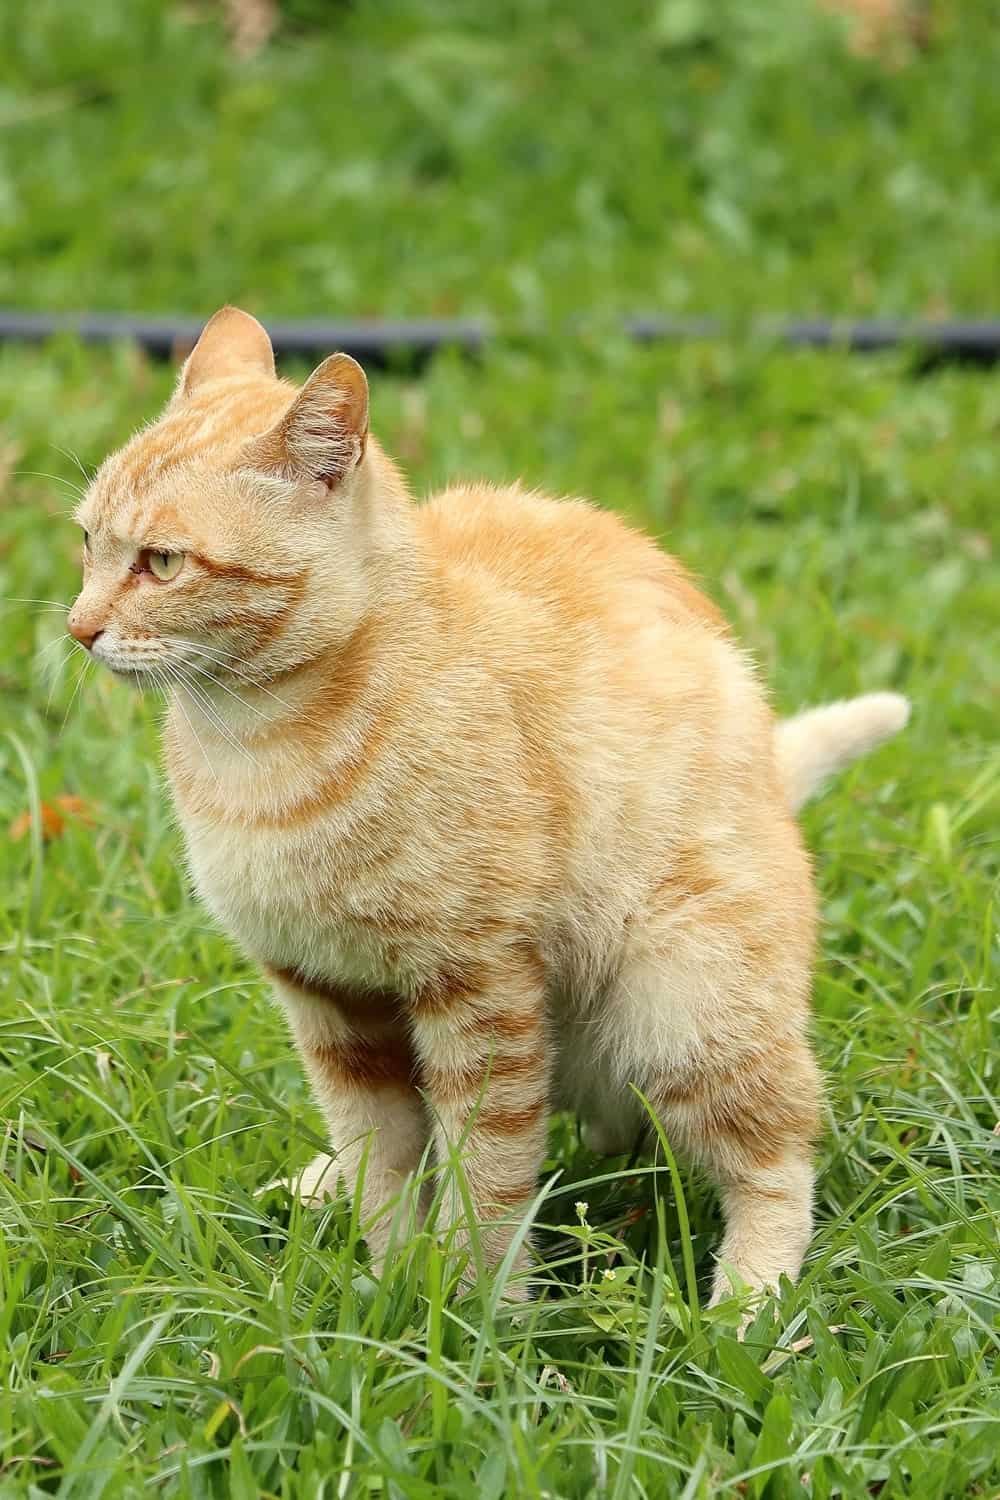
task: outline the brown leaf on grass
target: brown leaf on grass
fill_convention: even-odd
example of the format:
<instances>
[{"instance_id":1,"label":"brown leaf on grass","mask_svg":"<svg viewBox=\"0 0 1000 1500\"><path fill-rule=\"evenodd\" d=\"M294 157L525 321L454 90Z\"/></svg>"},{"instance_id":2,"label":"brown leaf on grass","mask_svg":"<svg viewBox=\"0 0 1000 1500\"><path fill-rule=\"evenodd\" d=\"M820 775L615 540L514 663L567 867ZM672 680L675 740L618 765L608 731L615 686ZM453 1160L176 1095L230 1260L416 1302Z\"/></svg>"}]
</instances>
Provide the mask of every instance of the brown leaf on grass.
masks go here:
<instances>
[{"instance_id":1,"label":"brown leaf on grass","mask_svg":"<svg viewBox=\"0 0 1000 1500\"><path fill-rule=\"evenodd\" d=\"M811 1336L804 1336L792 1342L788 1347L794 1352L799 1353L804 1352L813 1346L814 1341ZM848 1325L827 1325L829 1332L835 1335L846 1331Z\"/></svg>"},{"instance_id":2,"label":"brown leaf on grass","mask_svg":"<svg viewBox=\"0 0 1000 1500\"><path fill-rule=\"evenodd\" d=\"M805 1353L814 1346L813 1336L806 1335L784 1346L772 1350L761 1366L763 1372L770 1376L774 1374L796 1354ZM841 1324L827 1325L828 1332L836 1336L848 1330L849 1325Z\"/></svg>"},{"instance_id":3,"label":"brown leaf on grass","mask_svg":"<svg viewBox=\"0 0 1000 1500\"><path fill-rule=\"evenodd\" d=\"M64 829L64 820L58 809L49 802L42 801L39 805L42 838L49 839L58 837ZM16 843L30 832L32 825L32 815L30 810L25 810L12 821L9 828L10 839Z\"/></svg>"},{"instance_id":4,"label":"brown leaf on grass","mask_svg":"<svg viewBox=\"0 0 1000 1500\"><path fill-rule=\"evenodd\" d=\"M63 814L77 818L91 826L94 821L90 807L83 798L74 794L60 794L53 800Z\"/></svg>"},{"instance_id":5,"label":"brown leaf on grass","mask_svg":"<svg viewBox=\"0 0 1000 1500\"><path fill-rule=\"evenodd\" d=\"M55 839L64 832L67 818L74 818L91 825L94 821L87 803L81 797L71 794L61 794L48 801L43 800L39 806L42 837L47 840ZM9 837L14 842L21 840L30 832L32 824L31 810L25 810L13 819L9 827Z\"/></svg>"},{"instance_id":6,"label":"brown leaf on grass","mask_svg":"<svg viewBox=\"0 0 1000 1500\"><path fill-rule=\"evenodd\" d=\"M234 1377L239 1374L244 1365L250 1360L258 1355L268 1354L280 1357L286 1353L281 1347L263 1344L257 1344L247 1351L237 1360L233 1367L232 1373Z\"/></svg>"},{"instance_id":7,"label":"brown leaf on grass","mask_svg":"<svg viewBox=\"0 0 1000 1500\"><path fill-rule=\"evenodd\" d=\"M569 1380L553 1365L545 1364L540 1373L538 1383L543 1390L550 1378L562 1394L573 1394L573 1387Z\"/></svg>"}]
</instances>

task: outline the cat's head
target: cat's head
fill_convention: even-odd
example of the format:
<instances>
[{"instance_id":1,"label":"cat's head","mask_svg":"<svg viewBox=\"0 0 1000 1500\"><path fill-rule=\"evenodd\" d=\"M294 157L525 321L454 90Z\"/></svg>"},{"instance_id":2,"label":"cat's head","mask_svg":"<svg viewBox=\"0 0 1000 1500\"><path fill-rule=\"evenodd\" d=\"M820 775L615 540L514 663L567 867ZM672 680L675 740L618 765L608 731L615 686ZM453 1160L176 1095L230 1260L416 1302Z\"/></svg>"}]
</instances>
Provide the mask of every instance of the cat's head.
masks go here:
<instances>
[{"instance_id":1,"label":"cat's head","mask_svg":"<svg viewBox=\"0 0 1000 1500\"><path fill-rule=\"evenodd\" d=\"M202 669L261 683L310 659L356 627L364 607L366 550L371 551L377 491L393 472L368 435L368 393L364 372L342 353L323 361L300 390L277 378L269 335L255 319L235 308L224 308L210 320L181 372L175 392L159 420L141 430L100 467L75 515L84 532L84 582L67 622L71 635L114 672L168 683L200 662Z\"/></svg>"}]
</instances>

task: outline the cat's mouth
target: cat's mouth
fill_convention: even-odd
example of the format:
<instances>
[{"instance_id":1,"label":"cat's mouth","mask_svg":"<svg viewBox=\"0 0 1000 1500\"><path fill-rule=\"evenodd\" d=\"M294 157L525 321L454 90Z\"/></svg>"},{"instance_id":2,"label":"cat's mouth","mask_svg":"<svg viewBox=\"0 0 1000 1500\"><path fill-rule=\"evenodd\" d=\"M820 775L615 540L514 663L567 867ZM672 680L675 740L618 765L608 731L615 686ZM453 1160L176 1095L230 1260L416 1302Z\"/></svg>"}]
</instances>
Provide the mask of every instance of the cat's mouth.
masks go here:
<instances>
[{"instance_id":1,"label":"cat's mouth","mask_svg":"<svg viewBox=\"0 0 1000 1500\"><path fill-rule=\"evenodd\" d=\"M139 692L147 686L163 685L164 677L157 673L153 664L143 665L112 662L102 659L100 664L121 682L129 684Z\"/></svg>"},{"instance_id":2,"label":"cat's mouth","mask_svg":"<svg viewBox=\"0 0 1000 1500\"><path fill-rule=\"evenodd\" d=\"M132 652L115 643L106 643L100 636L91 648L93 657L117 677L138 684L145 681L156 680L158 667L162 667L165 659L162 655L143 652Z\"/></svg>"}]
</instances>

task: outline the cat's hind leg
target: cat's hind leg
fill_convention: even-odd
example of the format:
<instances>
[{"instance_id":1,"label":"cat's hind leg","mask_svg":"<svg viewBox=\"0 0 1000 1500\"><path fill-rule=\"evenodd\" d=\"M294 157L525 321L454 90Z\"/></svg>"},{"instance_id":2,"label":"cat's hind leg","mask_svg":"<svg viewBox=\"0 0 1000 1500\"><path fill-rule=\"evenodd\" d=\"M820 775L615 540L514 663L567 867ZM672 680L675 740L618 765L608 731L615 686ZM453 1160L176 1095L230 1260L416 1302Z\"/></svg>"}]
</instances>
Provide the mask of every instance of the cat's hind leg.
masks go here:
<instances>
[{"instance_id":1,"label":"cat's hind leg","mask_svg":"<svg viewBox=\"0 0 1000 1500\"><path fill-rule=\"evenodd\" d=\"M665 889L663 905L633 937L617 983L608 1000L605 1022L622 1088L635 1083L649 1101L673 1149L706 1170L720 1191L726 1225L712 1291L714 1301L730 1293L729 1266L752 1288L775 1288L783 1275L795 1279L812 1233L812 1148L818 1129L821 1083L807 1038L812 936L808 901L779 903L748 921L753 905L706 884L688 901Z\"/></svg>"},{"instance_id":2,"label":"cat's hind leg","mask_svg":"<svg viewBox=\"0 0 1000 1500\"><path fill-rule=\"evenodd\" d=\"M786 1034L761 1051L742 1056L731 1073L704 1073L683 1081L670 1073L649 1079L649 1098L668 1136L688 1158L704 1167L721 1192L725 1229L713 1283L712 1302L730 1294L729 1269L753 1289L776 1289L782 1276L796 1279L811 1236L813 1184L812 1141L817 1128L819 1087L817 1068L803 1039Z\"/></svg>"}]
</instances>

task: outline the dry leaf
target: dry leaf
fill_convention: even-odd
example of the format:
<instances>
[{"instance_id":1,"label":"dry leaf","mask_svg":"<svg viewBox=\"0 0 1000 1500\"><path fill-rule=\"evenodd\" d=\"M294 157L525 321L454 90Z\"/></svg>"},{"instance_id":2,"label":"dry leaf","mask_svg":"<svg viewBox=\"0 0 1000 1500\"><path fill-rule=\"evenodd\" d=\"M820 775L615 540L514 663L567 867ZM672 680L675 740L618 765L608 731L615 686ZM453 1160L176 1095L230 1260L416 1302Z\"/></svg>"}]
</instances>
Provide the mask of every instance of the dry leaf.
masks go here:
<instances>
[{"instance_id":1,"label":"dry leaf","mask_svg":"<svg viewBox=\"0 0 1000 1500\"><path fill-rule=\"evenodd\" d=\"M804 1352L813 1346L814 1341L811 1336L806 1336L794 1341L788 1346L790 1350L796 1353ZM847 1325L827 1325L829 1333L836 1335L847 1330Z\"/></svg>"},{"instance_id":2,"label":"dry leaf","mask_svg":"<svg viewBox=\"0 0 1000 1500\"><path fill-rule=\"evenodd\" d=\"M61 794L53 799L61 812L69 816L75 817L88 824L92 824L94 820L88 805L80 796L72 794Z\"/></svg>"},{"instance_id":3,"label":"dry leaf","mask_svg":"<svg viewBox=\"0 0 1000 1500\"><path fill-rule=\"evenodd\" d=\"M90 825L94 820L84 799L72 794L60 794L51 800L39 803L42 835L47 841L58 837L64 832L66 817L76 818ZM25 810L12 821L9 827L9 838L16 843L31 831L32 821L30 810Z\"/></svg>"},{"instance_id":4,"label":"dry leaf","mask_svg":"<svg viewBox=\"0 0 1000 1500\"><path fill-rule=\"evenodd\" d=\"M555 1366L546 1364L542 1369L539 1376L539 1386L544 1389L549 1380L553 1380L559 1391L563 1394L573 1394L573 1387L569 1381Z\"/></svg>"},{"instance_id":5,"label":"dry leaf","mask_svg":"<svg viewBox=\"0 0 1000 1500\"><path fill-rule=\"evenodd\" d=\"M39 805L42 836L47 839L58 837L62 833L64 826L64 820L58 809L50 803L43 801ZM31 812L26 810L13 820L9 829L9 834L12 841L19 841L30 832L32 824Z\"/></svg>"}]
</instances>

